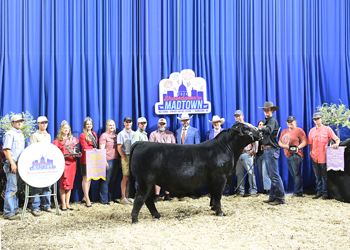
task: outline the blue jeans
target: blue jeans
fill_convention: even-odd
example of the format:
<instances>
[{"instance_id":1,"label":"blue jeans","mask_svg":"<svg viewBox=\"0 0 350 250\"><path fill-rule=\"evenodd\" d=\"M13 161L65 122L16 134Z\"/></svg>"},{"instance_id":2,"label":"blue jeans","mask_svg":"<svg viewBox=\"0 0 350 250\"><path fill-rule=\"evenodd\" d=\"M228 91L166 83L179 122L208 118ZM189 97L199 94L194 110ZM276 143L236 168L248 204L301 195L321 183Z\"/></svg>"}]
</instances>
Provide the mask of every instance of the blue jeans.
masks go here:
<instances>
[{"instance_id":1,"label":"blue jeans","mask_svg":"<svg viewBox=\"0 0 350 250\"><path fill-rule=\"evenodd\" d=\"M279 174L278 164L278 160L280 153L280 149L271 147L266 150L264 150L264 156L267 169L269 176L271 180L271 186L269 199L272 200L276 200L284 202L285 200L285 196L284 187L282 181L282 180Z\"/></svg>"},{"instance_id":2,"label":"blue jeans","mask_svg":"<svg viewBox=\"0 0 350 250\"><path fill-rule=\"evenodd\" d=\"M247 153L243 153L240 157L237 162L236 167L237 185L239 185L238 189L238 193L240 194L244 194L245 192L244 169L248 172L249 189L249 193L252 194L256 194L257 192L256 179L254 172L254 158Z\"/></svg>"},{"instance_id":3,"label":"blue jeans","mask_svg":"<svg viewBox=\"0 0 350 250\"><path fill-rule=\"evenodd\" d=\"M303 158L300 155L296 154L291 155L293 156L287 157L287 162L288 168L290 173L293 178L294 182L294 194L297 195L302 195L303 193L302 180L301 171Z\"/></svg>"},{"instance_id":4,"label":"blue jeans","mask_svg":"<svg viewBox=\"0 0 350 250\"><path fill-rule=\"evenodd\" d=\"M106 180L100 180L100 200L102 204L106 204L110 201L114 200L113 193L115 180L117 176L119 166L119 162L118 159L113 159L109 161L108 160L109 168L106 172Z\"/></svg>"},{"instance_id":5,"label":"blue jeans","mask_svg":"<svg viewBox=\"0 0 350 250\"><path fill-rule=\"evenodd\" d=\"M317 194L320 194L326 196L328 195L327 188L327 170L326 163L322 163L322 164L317 163L312 160L312 164L316 177L316 190Z\"/></svg>"},{"instance_id":6,"label":"blue jeans","mask_svg":"<svg viewBox=\"0 0 350 250\"><path fill-rule=\"evenodd\" d=\"M51 196L44 196L40 197L39 196L32 198L32 205L31 209L34 210L39 210L41 204L41 208L45 210L49 208L50 208L51 204L50 199ZM32 187L31 196L35 196L40 194L41 193L43 195L51 195L51 191L50 187L40 188L38 188Z\"/></svg>"},{"instance_id":7,"label":"blue jeans","mask_svg":"<svg viewBox=\"0 0 350 250\"><path fill-rule=\"evenodd\" d=\"M3 168L7 178L5 195L4 202L4 218L6 218L10 217L14 215L18 212L18 199L17 192L20 188L22 183L22 181L18 173L14 174L11 171L11 166L10 164L7 160Z\"/></svg>"},{"instance_id":8,"label":"blue jeans","mask_svg":"<svg viewBox=\"0 0 350 250\"><path fill-rule=\"evenodd\" d=\"M271 181L268 174L266 166L265 161L264 155L259 155L261 156L258 156L256 161L257 161L258 168L259 172L260 179L262 183L263 189L266 190L270 190L271 186Z\"/></svg>"}]
</instances>

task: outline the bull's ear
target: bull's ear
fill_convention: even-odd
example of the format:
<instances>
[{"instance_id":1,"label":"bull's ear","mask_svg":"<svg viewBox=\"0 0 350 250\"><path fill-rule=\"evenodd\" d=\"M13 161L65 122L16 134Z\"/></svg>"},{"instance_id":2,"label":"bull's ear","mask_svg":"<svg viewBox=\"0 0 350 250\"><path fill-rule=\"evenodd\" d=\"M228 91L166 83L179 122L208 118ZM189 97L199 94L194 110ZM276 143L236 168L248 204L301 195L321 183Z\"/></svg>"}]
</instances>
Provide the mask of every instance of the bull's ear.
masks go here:
<instances>
[{"instance_id":1,"label":"bull's ear","mask_svg":"<svg viewBox=\"0 0 350 250\"><path fill-rule=\"evenodd\" d=\"M238 122L234 122L236 123L231 127L232 131L234 131L234 132L239 134L240 132L241 134L241 129L242 123Z\"/></svg>"}]
</instances>

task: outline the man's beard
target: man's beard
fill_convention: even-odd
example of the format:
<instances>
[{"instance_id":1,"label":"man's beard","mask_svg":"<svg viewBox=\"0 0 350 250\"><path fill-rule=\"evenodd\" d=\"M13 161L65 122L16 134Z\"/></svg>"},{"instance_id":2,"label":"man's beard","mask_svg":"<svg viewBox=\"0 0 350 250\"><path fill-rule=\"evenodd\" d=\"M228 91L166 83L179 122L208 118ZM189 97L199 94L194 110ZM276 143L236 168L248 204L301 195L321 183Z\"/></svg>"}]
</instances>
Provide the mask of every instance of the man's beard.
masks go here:
<instances>
[{"instance_id":1,"label":"man's beard","mask_svg":"<svg viewBox=\"0 0 350 250\"><path fill-rule=\"evenodd\" d=\"M163 132L166 131L166 127L161 127L160 126L159 131Z\"/></svg>"},{"instance_id":2,"label":"man's beard","mask_svg":"<svg viewBox=\"0 0 350 250\"><path fill-rule=\"evenodd\" d=\"M183 124L183 127L186 128L190 125L188 124Z\"/></svg>"}]
</instances>

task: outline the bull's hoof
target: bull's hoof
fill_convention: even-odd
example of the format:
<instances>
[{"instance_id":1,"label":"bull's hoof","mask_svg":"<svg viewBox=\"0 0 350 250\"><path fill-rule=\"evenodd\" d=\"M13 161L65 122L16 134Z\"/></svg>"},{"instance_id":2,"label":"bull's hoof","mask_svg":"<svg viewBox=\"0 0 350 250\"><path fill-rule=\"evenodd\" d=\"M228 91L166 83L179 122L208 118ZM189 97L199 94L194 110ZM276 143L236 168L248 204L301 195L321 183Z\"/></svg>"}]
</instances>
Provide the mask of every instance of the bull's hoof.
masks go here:
<instances>
[{"instance_id":1,"label":"bull's hoof","mask_svg":"<svg viewBox=\"0 0 350 250\"><path fill-rule=\"evenodd\" d=\"M132 222L133 224L138 222L138 218L132 218Z\"/></svg>"},{"instance_id":2,"label":"bull's hoof","mask_svg":"<svg viewBox=\"0 0 350 250\"><path fill-rule=\"evenodd\" d=\"M213 207L211 207L211 210L215 211L216 209Z\"/></svg>"},{"instance_id":3,"label":"bull's hoof","mask_svg":"<svg viewBox=\"0 0 350 250\"><path fill-rule=\"evenodd\" d=\"M217 211L216 214L216 216L225 216L225 214L221 211Z\"/></svg>"},{"instance_id":4,"label":"bull's hoof","mask_svg":"<svg viewBox=\"0 0 350 250\"><path fill-rule=\"evenodd\" d=\"M162 216L158 213L154 215L154 218L158 219Z\"/></svg>"}]
</instances>

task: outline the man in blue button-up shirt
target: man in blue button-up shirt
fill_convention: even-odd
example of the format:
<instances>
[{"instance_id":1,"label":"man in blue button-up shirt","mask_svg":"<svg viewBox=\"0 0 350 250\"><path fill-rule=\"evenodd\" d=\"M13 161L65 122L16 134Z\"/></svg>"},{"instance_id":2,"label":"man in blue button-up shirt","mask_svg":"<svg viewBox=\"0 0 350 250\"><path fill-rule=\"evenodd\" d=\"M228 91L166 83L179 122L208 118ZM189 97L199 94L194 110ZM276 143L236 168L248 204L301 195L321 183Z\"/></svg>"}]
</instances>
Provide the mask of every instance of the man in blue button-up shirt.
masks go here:
<instances>
[{"instance_id":1,"label":"man in blue button-up shirt","mask_svg":"<svg viewBox=\"0 0 350 250\"><path fill-rule=\"evenodd\" d=\"M6 159L6 163L4 167L4 171L7 179L5 195L4 204L4 218L11 220L19 219L18 213L18 202L17 191L20 186L21 180L18 173L17 165L18 159L20 155L24 149L25 145L25 141L24 136L21 130L24 119L19 115L13 115L11 119L12 129L5 134L3 142L4 142L3 148Z\"/></svg>"}]
</instances>

